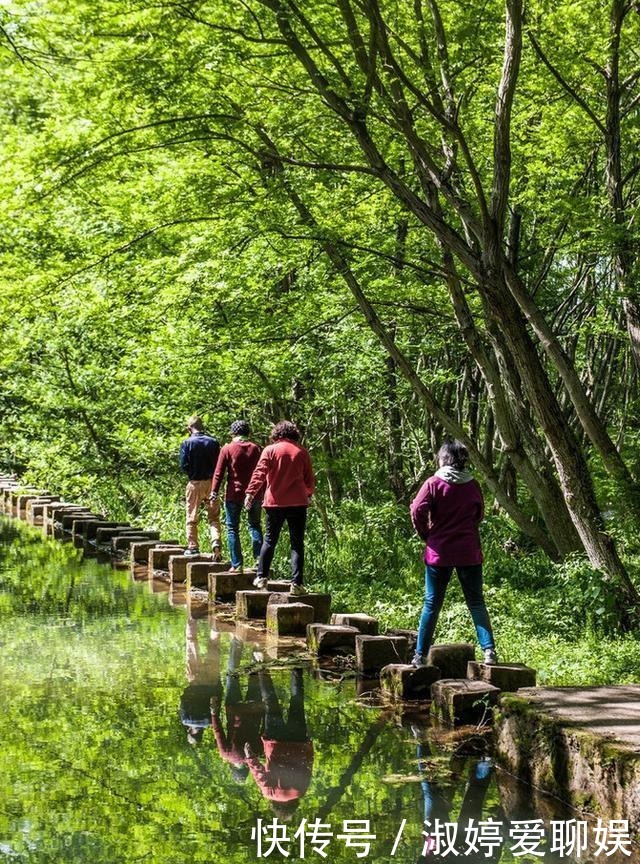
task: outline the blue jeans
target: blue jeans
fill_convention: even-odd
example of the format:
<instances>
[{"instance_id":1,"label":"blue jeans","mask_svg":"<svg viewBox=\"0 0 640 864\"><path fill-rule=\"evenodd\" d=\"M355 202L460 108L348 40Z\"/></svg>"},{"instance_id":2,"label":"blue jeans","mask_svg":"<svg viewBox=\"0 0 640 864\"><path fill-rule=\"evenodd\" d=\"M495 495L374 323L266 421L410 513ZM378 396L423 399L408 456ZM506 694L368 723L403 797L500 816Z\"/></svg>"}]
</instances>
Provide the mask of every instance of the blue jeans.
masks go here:
<instances>
[{"instance_id":1,"label":"blue jeans","mask_svg":"<svg viewBox=\"0 0 640 864\"><path fill-rule=\"evenodd\" d=\"M416 654L425 655L431 646L439 615L454 567L426 565L425 574L425 591L424 604L419 624ZM475 627L481 649L495 649L495 643L488 613L483 596L482 564L455 568Z\"/></svg>"},{"instance_id":2,"label":"blue jeans","mask_svg":"<svg viewBox=\"0 0 640 864\"><path fill-rule=\"evenodd\" d=\"M243 565L243 557L240 539L240 517L244 508L242 502L225 501L225 517L229 550L232 566L238 567ZM263 536L261 528L261 503L259 500L254 502L248 513L248 523L249 531L252 541L252 551L254 560L258 558L263 540Z\"/></svg>"}]
</instances>

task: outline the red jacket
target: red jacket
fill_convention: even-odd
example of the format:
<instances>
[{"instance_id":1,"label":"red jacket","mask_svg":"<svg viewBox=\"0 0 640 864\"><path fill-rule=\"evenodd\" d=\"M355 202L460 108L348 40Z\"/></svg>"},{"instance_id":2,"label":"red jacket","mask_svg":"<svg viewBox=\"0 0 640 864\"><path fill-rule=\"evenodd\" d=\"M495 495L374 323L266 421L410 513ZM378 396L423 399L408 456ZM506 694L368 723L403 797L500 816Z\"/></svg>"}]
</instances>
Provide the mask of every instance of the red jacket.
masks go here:
<instances>
[{"instance_id":1,"label":"red jacket","mask_svg":"<svg viewBox=\"0 0 640 864\"><path fill-rule=\"evenodd\" d=\"M315 490L315 479L308 451L297 443L288 439L281 439L265 448L256 467L245 493L253 498L258 497L265 488L263 507L283 507L308 506L310 497Z\"/></svg>"},{"instance_id":2,"label":"red jacket","mask_svg":"<svg viewBox=\"0 0 640 864\"><path fill-rule=\"evenodd\" d=\"M426 543L424 558L425 563L437 566L467 566L481 564L483 559L478 528L484 512L482 492L476 480L462 483L449 483L434 474L424 483L411 505L412 522L418 534Z\"/></svg>"},{"instance_id":3,"label":"red jacket","mask_svg":"<svg viewBox=\"0 0 640 864\"><path fill-rule=\"evenodd\" d=\"M266 762L264 766L259 758L253 755L245 761L264 797L273 802L288 802L301 798L307 790L311 780L314 756L313 743L309 740L298 742L283 742L262 738Z\"/></svg>"},{"instance_id":4,"label":"red jacket","mask_svg":"<svg viewBox=\"0 0 640 864\"><path fill-rule=\"evenodd\" d=\"M226 492L225 497L226 501L243 502L246 489L260 457L260 447L251 441L240 440L224 445L219 455L213 476L211 491L217 493L226 474Z\"/></svg>"}]
</instances>

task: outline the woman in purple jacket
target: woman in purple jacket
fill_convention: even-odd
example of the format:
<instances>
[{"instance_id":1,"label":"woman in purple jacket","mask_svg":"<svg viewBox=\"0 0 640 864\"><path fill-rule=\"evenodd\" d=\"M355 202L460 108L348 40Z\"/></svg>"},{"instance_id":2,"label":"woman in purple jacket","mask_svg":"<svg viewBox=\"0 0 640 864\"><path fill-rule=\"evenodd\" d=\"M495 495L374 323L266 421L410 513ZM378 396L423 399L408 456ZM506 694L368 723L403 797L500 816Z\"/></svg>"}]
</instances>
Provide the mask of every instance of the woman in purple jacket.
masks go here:
<instances>
[{"instance_id":1,"label":"woman in purple jacket","mask_svg":"<svg viewBox=\"0 0 640 864\"><path fill-rule=\"evenodd\" d=\"M425 578L425 598L419 625L416 653L412 662L415 666L425 665L449 581L455 567L475 627L485 663L494 664L498 663L493 634L483 594L482 555L478 526L484 515L483 497L479 486L467 469L469 457L466 447L457 439L442 445L437 455L439 469L423 485L411 505L411 518L416 532L426 543L424 559L426 565Z\"/></svg>"}]
</instances>

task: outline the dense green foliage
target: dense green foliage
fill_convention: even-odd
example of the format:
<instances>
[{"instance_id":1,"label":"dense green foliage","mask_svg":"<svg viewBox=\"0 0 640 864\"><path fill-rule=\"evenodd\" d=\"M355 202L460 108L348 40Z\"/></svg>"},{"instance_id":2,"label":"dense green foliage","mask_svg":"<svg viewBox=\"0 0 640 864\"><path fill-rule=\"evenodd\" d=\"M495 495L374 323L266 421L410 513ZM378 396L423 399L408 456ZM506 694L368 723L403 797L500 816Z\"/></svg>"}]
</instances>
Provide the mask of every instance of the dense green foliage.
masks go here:
<instances>
[{"instance_id":1,"label":"dense green foliage","mask_svg":"<svg viewBox=\"0 0 640 864\"><path fill-rule=\"evenodd\" d=\"M413 623L420 595L419 544L412 539L405 504L433 467L431 454L445 432L464 436L494 511L484 527L488 580L507 651L521 660L524 642L543 667L551 631L572 641L635 623L638 598L638 315L638 16L630 3L529 3L523 23L518 2L500 3L353 4L347 0L315 0L302 9L291 0L143 4L13 0L1 10L0 157L5 167L0 194L0 461L34 482L176 534L182 521L176 454L184 418L196 410L222 439L233 418L246 415L263 441L273 420L290 416L303 427L321 483L310 526L312 578L347 603L360 602L398 623ZM605 678L623 677L628 644L623 640ZM450 632L458 631L459 609L452 605ZM562 668L549 677L570 680Z\"/></svg>"}]
</instances>

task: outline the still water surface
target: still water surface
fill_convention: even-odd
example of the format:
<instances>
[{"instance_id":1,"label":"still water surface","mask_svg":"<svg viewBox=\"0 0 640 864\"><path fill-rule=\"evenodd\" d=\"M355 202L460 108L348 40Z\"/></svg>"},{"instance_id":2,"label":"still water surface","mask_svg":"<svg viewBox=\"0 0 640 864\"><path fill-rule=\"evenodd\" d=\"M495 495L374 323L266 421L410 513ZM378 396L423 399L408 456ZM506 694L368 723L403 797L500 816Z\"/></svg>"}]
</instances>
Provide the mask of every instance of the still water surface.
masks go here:
<instances>
[{"instance_id":1,"label":"still water surface","mask_svg":"<svg viewBox=\"0 0 640 864\"><path fill-rule=\"evenodd\" d=\"M574 818L549 806L535 813L527 790L494 768L483 752L429 725L425 715L404 715L360 698L354 680L320 675L299 652L273 661L263 645L250 641L250 628L235 628L222 617L171 606L167 593L155 593L125 572L88 558L68 544L43 539L40 532L4 519L0 531L0 861L190 864L194 862L241 864L258 860L407 862L568 861L569 857L511 853L513 819ZM461 854L431 855L423 821L459 822L460 839L470 820L501 821L504 845L470 854L464 842L458 845ZM273 817L278 819L281 842L274 845Z\"/></svg>"}]
</instances>

